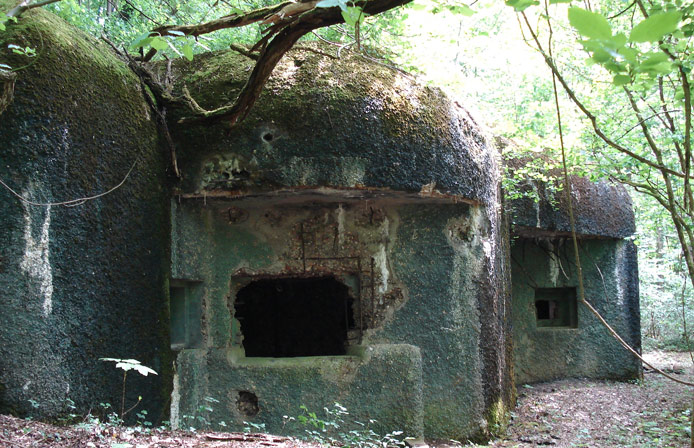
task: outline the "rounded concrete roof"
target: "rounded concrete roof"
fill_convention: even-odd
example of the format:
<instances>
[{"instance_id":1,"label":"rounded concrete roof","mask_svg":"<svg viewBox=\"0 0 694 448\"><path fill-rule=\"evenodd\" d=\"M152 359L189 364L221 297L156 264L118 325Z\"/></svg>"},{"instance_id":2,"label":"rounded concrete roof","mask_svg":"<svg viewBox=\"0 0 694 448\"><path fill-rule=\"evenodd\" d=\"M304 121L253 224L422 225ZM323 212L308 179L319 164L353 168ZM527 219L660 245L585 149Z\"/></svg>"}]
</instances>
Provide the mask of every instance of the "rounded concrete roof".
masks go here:
<instances>
[{"instance_id":1,"label":"rounded concrete roof","mask_svg":"<svg viewBox=\"0 0 694 448\"><path fill-rule=\"evenodd\" d=\"M350 53L338 60L308 50L295 50L288 53L277 68L248 118L229 134L223 125L171 125L183 178L180 189L183 194L232 194L241 196L286 190L325 189L359 191L375 190L458 198L484 202L495 196L499 177L496 154L466 110L438 90L419 85L410 76ZM213 109L234 100L255 62L233 52L217 52L199 56L192 62L178 60L173 63L174 92L180 92L185 84L195 100L205 109ZM170 114L171 123L177 117ZM162 75L166 68L160 65Z\"/></svg>"}]
</instances>

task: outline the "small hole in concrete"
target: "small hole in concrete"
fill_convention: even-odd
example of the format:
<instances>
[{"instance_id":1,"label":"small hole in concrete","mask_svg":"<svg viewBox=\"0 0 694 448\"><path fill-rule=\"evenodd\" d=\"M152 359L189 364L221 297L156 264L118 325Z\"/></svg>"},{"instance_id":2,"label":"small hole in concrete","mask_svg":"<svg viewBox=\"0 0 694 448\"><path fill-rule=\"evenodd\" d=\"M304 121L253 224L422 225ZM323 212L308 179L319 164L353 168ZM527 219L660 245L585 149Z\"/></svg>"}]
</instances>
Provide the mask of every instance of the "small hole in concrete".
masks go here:
<instances>
[{"instance_id":1,"label":"small hole in concrete","mask_svg":"<svg viewBox=\"0 0 694 448\"><path fill-rule=\"evenodd\" d=\"M271 142L274 138L273 134L269 132L267 132L262 136L263 140L267 142Z\"/></svg>"},{"instance_id":2,"label":"small hole in concrete","mask_svg":"<svg viewBox=\"0 0 694 448\"><path fill-rule=\"evenodd\" d=\"M258 400L257 396L253 393L248 391L239 391L237 401L237 409L243 416L248 417L252 417L256 416L259 412Z\"/></svg>"}]
</instances>

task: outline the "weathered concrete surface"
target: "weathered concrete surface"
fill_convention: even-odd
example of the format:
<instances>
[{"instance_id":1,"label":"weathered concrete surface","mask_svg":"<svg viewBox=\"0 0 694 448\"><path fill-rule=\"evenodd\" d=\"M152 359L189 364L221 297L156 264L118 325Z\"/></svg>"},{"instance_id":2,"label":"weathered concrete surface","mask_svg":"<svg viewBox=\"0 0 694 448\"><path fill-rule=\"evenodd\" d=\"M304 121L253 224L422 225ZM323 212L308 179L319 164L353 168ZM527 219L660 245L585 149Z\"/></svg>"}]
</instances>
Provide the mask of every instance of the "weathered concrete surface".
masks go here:
<instances>
[{"instance_id":1,"label":"weathered concrete surface","mask_svg":"<svg viewBox=\"0 0 694 448\"><path fill-rule=\"evenodd\" d=\"M411 78L357 56L345 54L339 62L309 51L291 51L279 65L247 120L227 136L223 126L173 126L184 179L182 193L197 194L230 191L236 194L248 194L286 189L302 189L322 187L345 188L378 188L417 193L424 187L462 198L483 201L496 197L498 170L495 155L471 118L464 109L444 96L439 90L419 86ZM234 98L243 84L254 61L232 52L219 52L201 56L191 63L182 60L174 62L172 70L177 93L185 84L202 107L213 109ZM176 114L172 112L170 122L176 121Z\"/></svg>"},{"instance_id":2,"label":"weathered concrete surface","mask_svg":"<svg viewBox=\"0 0 694 448\"><path fill-rule=\"evenodd\" d=\"M172 276L187 284L202 316L202 345L181 351L173 403L178 415L197 408L208 393L221 402L219 407L234 411L236 395L220 394L220 390L255 392L262 412L248 419L277 429L283 415L297 415L301 404L317 411L332 401L355 404L348 408L354 419L400 423L394 428L430 438L462 440L482 434L502 420L513 400L506 233L502 227L497 156L466 111L436 90L418 86L409 77L351 55L336 61L309 51L293 51L282 61L247 120L227 136L223 126L174 125L180 111L170 113L183 179L173 207ZM234 314L237 292L257 278L330 276L350 287L356 323L348 339L349 346L382 353L385 358L318 357L314 362L244 358L242 325ZM236 97L253 61L224 51L173 64L174 93L185 86L202 106L210 110ZM421 411L415 389L385 388L383 401L405 403L386 412L386 407L362 400L364 390L377 390L387 383L401 384L407 363L411 372L406 378L421 376ZM282 376L285 368L298 389L278 394L272 375ZM417 347L421 363L410 355L387 347ZM314 366L322 358L326 366L317 380ZM233 428L240 428L239 417L233 414ZM381 364L392 357L393 367L387 369ZM326 377L337 386L325 389Z\"/></svg>"},{"instance_id":3,"label":"weathered concrete surface","mask_svg":"<svg viewBox=\"0 0 694 448\"><path fill-rule=\"evenodd\" d=\"M528 237L566 237L571 235L571 226L563 172L560 168L544 169L542 175L553 178L553 182L544 182L529 177L524 180L515 181L517 191L512 193L513 197L507 204L514 235ZM631 196L622 185L603 180L593 182L586 178L570 175L572 204L576 231L579 237L618 238L628 238L636 231ZM537 162L523 158L504 160L508 176L518 176L517 170ZM505 138L497 137L495 141L496 146L502 150L517 146L513 141ZM543 154L536 154L537 159L546 160L546 166L556 166L557 161L553 161ZM530 167L531 171L540 167Z\"/></svg>"},{"instance_id":4,"label":"weathered concrete surface","mask_svg":"<svg viewBox=\"0 0 694 448\"><path fill-rule=\"evenodd\" d=\"M124 185L109 195L72 207L24 205L5 188L0 188L0 287L2 291L0 329L0 411L51 417L67 410L66 399L73 399L82 413L101 402L119 405L122 374L110 363L99 362L98 357L136 358L160 372L160 376L143 378L131 374L128 379L128 403L134 403L140 394L153 420L161 416L167 399L171 360L168 353L167 296L169 217L164 171L166 160L158 145L157 132L139 89L139 81L102 43L79 32L45 11L33 10L0 34L0 62L16 67L29 65L18 72L14 102L0 117L0 177L25 198L39 202L56 202L101 193L118 184L135 165ZM38 55L31 60L5 51L8 42L36 48ZM6 11L12 2L1 0L0 9ZM31 409L29 398L39 403L39 409Z\"/></svg>"},{"instance_id":5,"label":"weathered concrete surface","mask_svg":"<svg viewBox=\"0 0 694 448\"><path fill-rule=\"evenodd\" d=\"M224 410L212 415L215 425L221 420L235 429L243 426L242 420L265 424L269 428L281 428L283 415L298 416L302 404L315 411L336 401L346 406L355 421L379 420L387 430L405 430L408 434L439 438L464 438L483 434L488 424L502 421L512 395L506 353L507 302L496 303L501 288L497 255L492 246L498 243L482 208L450 203L399 204L391 199L290 202L284 200L186 200L174 205L172 250L174 278L186 280L202 295L203 348L182 350L178 357L177 390L172 401L179 419L196 409L207 395L221 402L219 408L231 412L223 419ZM255 278L306 277L332 275L349 286L356 301L348 356L281 359L244 357L242 326L235 317L234 301L239 290ZM261 413L243 418L236 409L236 395L221 391L248 391L257 395ZM488 351L496 353L496 364L487 371ZM368 391L379 391L376 399L367 399ZM355 349L370 356L349 356Z\"/></svg>"},{"instance_id":6,"label":"weathered concrete surface","mask_svg":"<svg viewBox=\"0 0 694 448\"><path fill-rule=\"evenodd\" d=\"M631 198L623 186L606 181L592 182L586 178L571 176L573 210L577 234L583 237L624 238L631 236L635 231L635 225ZM556 236L569 236L571 229L567 200L565 191L553 191L542 182L530 181L527 190L533 190L539 198L527 197L510 202L514 234L529 237Z\"/></svg>"},{"instance_id":7,"label":"weathered concrete surface","mask_svg":"<svg viewBox=\"0 0 694 448\"><path fill-rule=\"evenodd\" d=\"M572 242L564 238L550 239L536 239L518 238L514 243L512 250L514 349L516 382L520 384L570 377L629 379L640 377L640 362L623 348L585 306L577 304L578 318L576 328L538 328L535 305L535 289L540 288L576 288L577 282ZM586 298L631 346L640 351L640 329L638 285L638 272L635 246L631 241L608 239L580 240L580 253L582 260Z\"/></svg>"},{"instance_id":8,"label":"weathered concrete surface","mask_svg":"<svg viewBox=\"0 0 694 448\"><path fill-rule=\"evenodd\" d=\"M208 402L213 411L203 415L218 428L221 421L235 428L244 427L246 422L264 422L269 433L301 433L312 428L289 422L284 416L295 417L304 413L299 407L303 405L326 421L334 421L322 412L324 408L332 409L336 402L347 408L350 415L340 427L339 432L364 428L354 422L366 424L379 433L385 434L395 428L414 434L422 434L422 362L419 348L409 345L370 345L366 347L355 347L357 352L354 356L282 358L242 358L232 350L184 350L178 358L179 369L175 388L181 395L172 420L177 425L197 424L185 416L194 416L199 411L195 403L204 402L206 397L217 397L220 403ZM257 397L257 408L244 399L244 393ZM378 419L376 423L368 423L373 418Z\"/></svg>"}]
</instances>

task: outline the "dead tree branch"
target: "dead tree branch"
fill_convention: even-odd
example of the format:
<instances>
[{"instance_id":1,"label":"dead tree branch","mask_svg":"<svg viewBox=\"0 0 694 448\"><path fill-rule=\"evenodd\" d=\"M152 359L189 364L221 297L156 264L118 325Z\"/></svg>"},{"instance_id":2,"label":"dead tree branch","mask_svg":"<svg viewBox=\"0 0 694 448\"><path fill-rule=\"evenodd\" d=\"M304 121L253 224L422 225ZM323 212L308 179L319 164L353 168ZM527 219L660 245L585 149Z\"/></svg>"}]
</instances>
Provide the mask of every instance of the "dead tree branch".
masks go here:
<instances>
[{"instance_id":1,"label":"dead tree branch","mask_svg":"<svg viewBox=\"0 0 694 448\"><path fill-rule=\"evenodd\" d=\"M6 15L9 18L18 18L25 12L32 9L48 5L59 1L61 0L45 0L34 2L33 3L29 0L24 0L16 6L9 11Z\"/></svg>"},{"instance_id":2,"label":"dead tree branch","mask_svg":"<svg viewBox=\"0 0 694 448\"><path fill-rule=\"evenodd\" d=\"M287 6L296 4L292 2L284 2L274 6L258 9L245 14L231 14L212 21L201 24L193 25L171 25L159 27L152 30L152 35L170 36L174 36L178 33L183 33L188 36L199 36L223 29L247 26L254 23L266 20L278 13Z\"/></svg>"},{"instance_id":3,"label":"dead tree branch","mask_svg":"<svg viewBox=\"0 0 694 448\"><path fill-rule=\"evenodd\" d=\"M199 106L190 108L193 112L191 116L179 119L179 123L214 122L227 121L232 127L247 116L277 64L301 37L316 29L345 22L338 7L317 9L315 1L300 3L283 3L274 7L257 10L242 16L228 16L225 25L218 21L195 26L157 28L154 32L165 35L173 30L196 36L219 29L238 26L261 21L272 24L264 36L250 51L261 49L256 64L235 102L210 111L201 110ZM412 0L368 0L357 3L366 15L374 15L405 4ZM189 97L186 103L195 104L194 100Z\"/></svg>"}]
</instances>

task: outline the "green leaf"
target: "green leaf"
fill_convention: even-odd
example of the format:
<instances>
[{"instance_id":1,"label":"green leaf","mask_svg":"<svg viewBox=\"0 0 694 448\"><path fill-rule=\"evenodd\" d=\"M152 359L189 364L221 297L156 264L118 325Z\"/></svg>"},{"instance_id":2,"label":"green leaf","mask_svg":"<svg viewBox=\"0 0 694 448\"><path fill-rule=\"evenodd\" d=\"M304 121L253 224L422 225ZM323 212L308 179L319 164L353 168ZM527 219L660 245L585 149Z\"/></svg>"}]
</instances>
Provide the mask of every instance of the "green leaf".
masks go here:
<instances>
[{"instance_id":1,"label":"green leaf","mask_svg":"<svg viewBox=\"0 0 694 448\"><path fill-rule=\"evenodd\" d=\"M139 373L144 376L146 376L151 373L152 374L157 375L157 372L152 369L141 364L140 361L133 359L102 358L101 358L98 359L102 361L116 362L116 367L126 372L134 369Z\"/></svg>"},{"instance_id":2,"label":"green leaf","mask_svg":"<svg viewBox=\"0 0 694 448\"><path fill-rule=\"evenodd\" d=\"M635 50L631 48L627 47L623 47L618 50L618 52L625 60L631 64L636 64L637 62L637 58L638 52Z\"/></svg>"},{"instance_id":3,"label":"green leaf","mask_svg":"<svg viewBox=\"0 0 694 448\"><path fill-rule=\"evenodd\" d=\"M364 18L364 14L360 7L346 7L346 9L341 12L343 18L346 24L353 27L358 23L363 22Z\"/></svg>"},{"instance_id":4,"label":"green leaf","mask_svg":"<svg viewBox=\"0 0 694 448\"><path fill-rule=\"evenodd\" d=\"M642 66L655 65L668 61L669 57L664 53L647 53L643 56L649 56L641 64Z\"/></svg>"},{"instance_id":5,"label":"green leaf","mask_svg":"<svg viewBox=\"0 0 694 448\"><path fill-rule=\"evenodd\" d=\"M168 45L165 39L162 38L157 36L157 37L152 38L150 45L155 49L159 51L164 50Z\"/></svg>"},{"instance_id":6,"label":"green leaf","mask_svg":"<svg viewBox=\"0 0 694 448\"><path fill-rule=\"evenodd\" d=\"M618 33L610 38L606 43L609 47L615 50L617 50L621 48L626 44L627 40L627 39L626 35L622 33Z\"/></svg>"},{"instance_id":7,"label":"green leaf","mask_svg":"<svg viewBox=\"0 0 694 448\"><path fill-rule=\"evenodd\" d=\"M613 80L613 84L616 86L620 86L628 84L632 81L631 80L630 76L626 75L620 75L622 74L614 76Z\"/></svg>"},{"instance_id":8,"label":"green leaf","mask_svg":"<svg viewBox=\"0 0 694 448\"><path fill-rule=\"evenodd\" d=\"M572 0L550 0L550 4L570 3L571 3Z\"/></svg>"},{"instance_id":9,"label":"green leaf","mask_svg":"<svg viewBox=\"0 0 694 448\"><path fill-rule=\"evenodd\" d=\"M157 375L157 372L150 368L142 365L135 365L133 368L139 373L144 376L146 376L149 374Z\"/></svg>"},{"instance_id":10,"label":"green leaf","mask_svg":"<svg viewBox=\"0 0 694 448\"><path fill-rule=\"evenodd\" d=\"M515 11L520 12L524 11L526 9L531 6L535 6L541 4L536 0L506 0L505 2L507 6L513 7Z\"/></svg>"},{"instance_id":11,"label":"green leaf","mask_svg":"<svg viewBox=\"0 0 694 448\"><path fill-rule=\"evenodd\" d=\"M602 49L597 49L599 50L594 51L592 57L595 61L602 64L612 60L612 56L606 51Z\"/></svg>"},{"instance_id":12,"label":"green leaf","mask_svg":"<svg viewBox=\"0 0 694 448\"><path fill-rule=\"evenodd\" d=\"M614 73L620 73L627 72L626 66L623 65L623 64L612 61L611 61L604 64L603 65L606 69Z\"/></svg>"},{"instance_id":13,"label":"green leaf","mask_svg":"<svg viewBox=\"0 0 694 448\"><path fill-rule=\"evenodd\" d=\"M610 39L612 36L612 32L611 27L606 18L600 14L575 7L571 7L568 11L568 15L570 23L580 34L590 38L605 39Z\"/></svg>"},{"instance_id":14,"label":"green leaf","mask_svg":"<svg viewBox=\"0 0 694 448\"><path fill-rule=\"evenodd\" d=\"M671 33L676 30L682 16L679 11L671 11L663 13L655 14L644 20L635 26L630 33L629 40L632 42L655 42L660 40L665 35Z\"/></svg>"},{"instance_id":15,"label":"green leaf","mask_svg":"<svg viewBox=\"0 0 694 448\"><path fill-rule=\"evenodd\" d=\"M192 61L194 57L193 54L193 47L191 42L187 42L182 48L182 52L185 58L189 60L190 61Z\"/></svg>"},{"instance_id":16,"label":"green leaf","mask_svg":"<svg viewBox=\"0 0 694 448\"><path fill-rule=\"evenodd\" d=\"M472 16L476 12L468 6L464 4L459 4L461 5L446 5L446 8L450 11L455 14L459 14L467 17Z\"/></svg>"},{"instance_id":17,"label":"green leaf","mask_svg":"<svg viewBox=\"0 0 694 448\"><path fill-rule=\"evenodd\" d=\"M150 44L153 39L153 37L149 37L149 33L144 33L136 39L134 43L131 46L132 49L135 49L143 47Z\"/></svg>"}]
</instances>

